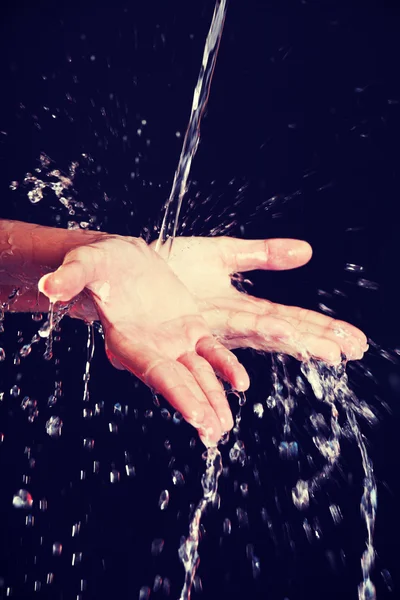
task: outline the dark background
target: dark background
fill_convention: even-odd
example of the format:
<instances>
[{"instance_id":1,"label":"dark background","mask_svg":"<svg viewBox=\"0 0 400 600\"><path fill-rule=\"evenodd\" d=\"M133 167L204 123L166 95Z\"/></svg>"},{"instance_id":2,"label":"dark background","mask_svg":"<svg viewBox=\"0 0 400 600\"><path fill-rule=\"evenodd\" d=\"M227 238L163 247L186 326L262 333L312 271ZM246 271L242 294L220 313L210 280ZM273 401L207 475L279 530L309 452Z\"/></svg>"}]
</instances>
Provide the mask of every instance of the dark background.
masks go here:
<instances>
[{"instance_id":1,"label":"dark background","mask_svg":"<svg viewBox=\"0 0 400 600\"><path fill-rule=\"evenodd\" d=\"M376 344L360 366L349 372L357 394L375 407L381 422L373 429L363 424L380 489L376 537L377 561L373 576L380 598L393 597L380 572L388 568L394 579L397 561L397 430L400 381L395 349L399 347L397 209L400 178L399 9L394 2L240 2L231 0L183 218L186 234L228 233L242 237L297 237L311 242L315 253L309 265L295 272L252 274L256 294L279 302L317 309L320 302L363 329ZM200 499L201 446L189 451L190 427L163 421L148 392L127 374L114 371L105 360L99 335L92 372L90 407L104 401L103 413L90 419L82 419L82 377L86 355L86 326L65 320L55 354L60 364L43 362L40 347L19 365L13 364L13 352L38 329L28 316L7 316L2 343L8 355L1 368L0 430L4 432L2 460L0 598L12 587L14 597L76 598L139 597L140 586L152 584L156 573L171 579L171 597L178 597L184 577L176 555L180 536L187 534L189 504ZM30 204L22 178L39 166L39 154L44 151L65 173L72 161L80 162L73 195L85 204L74 220L96 217L94 224L107 231L152 237L177 164L214 2L157 2L116 4L8 3L1 8L0 217L65 227L71 218L51 193L36 205ZM365 533L359 511L362 475L354 445L344 442L342 466L305 515L293 509L289 493L298 476L297 466L279 461L273 441L282 435L278 417L257 421L250 406L268 397L270 387L268 359L240 353L253 379L242 423L242 435L254 462L242 468L233 464L228 478L221 479L221 509L205 517L206 533L200 547L203 598L356 598ZM22 486L33 493L35 526L25 526L26 513L12 508L12 495ZM44 425L52 413L64 419L63 435L55 441L46 435ZM40 414L31 424L19 403L25 394L37 399ZM363 277L377 284L374 290L357 286L358 275L345 270L346 262L364 266ZM172 487L169 461L173 454L177 470L188 467L183 488ZM261 561L261 576L254 580L245 550L251 542ZM323 534L309 543L301 523L319 518ZM296 433L306 455L309 441L303 427L304 416L299 408ZM63 395L51 410L46 404L57 380L63 380ZM156 507L161 489L171 489L170 507L164 514ZM327 506L339 503L345 520L335 527ZM160 557L151 557L151 540L164 537L166 544ZM237 527L236 506L248 510L249 527ZM232 519L232 534L220 544L223 518ZM233 489L234 481L249 483L248 499ZM61 557L53 557L50 549L55 540L64 543ZM136 477L126 478L124 462L136 465ZM83 438L95 438L95 448L90 454L83 446ZM108 483L112 468L121 472L119 484ZM71 566L72 552L83 552L81 565ZM20 399L11 397L8 390L17 382L21 389ZM128 416L119 417L116 402L129 407ZM82 522L80 536L71 538L72 524ZM259 517L264 505L270 517L270 528ZM259 466L261 485L254 483L253 466ZM119 434L109 434L108 422L117 422ZM154 419L144 419L144 410L154 408ZM47 511L39 511L39 499L47 498ZM99 474L93 474L93 460L101 461ZM45 585L48 572L55 573L53 585ZM37 461L29 466L27 446ZM170 453L164 447L165 435L172 442ZM32 477L28 486L22 483L23 473ZM17 190L10 190L10 181L21 182ZM258 427L262 447L253 438ZM34 592L35 581L41 582L41 592ZM230 461L224 448L224 464Z\"/></svg>"}]
</instances>

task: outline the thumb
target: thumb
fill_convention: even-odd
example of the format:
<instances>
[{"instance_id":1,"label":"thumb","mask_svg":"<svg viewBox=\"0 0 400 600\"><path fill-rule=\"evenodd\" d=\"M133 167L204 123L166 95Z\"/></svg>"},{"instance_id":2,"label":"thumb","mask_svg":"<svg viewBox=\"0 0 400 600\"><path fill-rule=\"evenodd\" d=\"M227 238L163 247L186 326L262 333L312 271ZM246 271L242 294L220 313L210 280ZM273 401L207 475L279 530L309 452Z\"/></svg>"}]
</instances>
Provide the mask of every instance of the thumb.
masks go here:
<instances>
[{"instance_id":1,"label":"thumb","mask_svg":"<svg viewBox=\"0 0 400 600\"><path fill-rule=\"evenodd\" d=\"M61 266L54 272L46 274L39 280L38 285L39 291L48 297L50 301L54 302L59 301L67 302L79 294L88 285L93 281L94 275L93 253L89 247L79 247L67 253Z\"/></svg>"}]
</instances>

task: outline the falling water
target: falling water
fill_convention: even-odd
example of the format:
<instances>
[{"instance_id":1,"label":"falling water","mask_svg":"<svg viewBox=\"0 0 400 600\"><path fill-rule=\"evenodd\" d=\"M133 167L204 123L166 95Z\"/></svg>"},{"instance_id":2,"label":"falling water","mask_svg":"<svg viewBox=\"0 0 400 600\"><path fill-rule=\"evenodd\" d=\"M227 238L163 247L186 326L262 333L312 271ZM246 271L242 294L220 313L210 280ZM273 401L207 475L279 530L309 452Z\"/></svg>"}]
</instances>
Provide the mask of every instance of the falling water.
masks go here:
<instances>
[{"instance_id":1,"label":"falling water","mask_svg":"<svg viewBox=\"0 0 400 600\"><path fill-rule=\"evenodd\" d=\"M176 170L170 195L166 206L160 232L155 251L159 251L162 244L168 243L168 258L171 251L173 240L176 234L182 202L187 190L187 184L193 158L197 150L200 138L200 128L202 117L207 105L214 70L225 19L227 7L227 0L217 0L209 32L206 40L201 67L193 98L191 113L183 144L178 166Z\"/></svg>"}]
</instances>

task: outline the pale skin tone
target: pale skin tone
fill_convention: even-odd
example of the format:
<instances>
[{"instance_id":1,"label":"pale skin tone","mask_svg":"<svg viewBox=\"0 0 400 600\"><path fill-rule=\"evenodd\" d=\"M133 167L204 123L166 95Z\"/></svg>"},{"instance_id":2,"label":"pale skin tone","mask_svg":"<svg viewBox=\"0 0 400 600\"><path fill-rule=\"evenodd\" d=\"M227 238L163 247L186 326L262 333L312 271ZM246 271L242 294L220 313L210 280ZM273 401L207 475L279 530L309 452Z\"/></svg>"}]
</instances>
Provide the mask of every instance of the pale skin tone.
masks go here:
<instances>
[{"instance_id":1,"label":"pale skin tone","mask_svg":"<svg viewBox=\"0 0 400 600\"><path fill-rule=\"evenodd\" d=\"M351 325L312 311L278 305L240 292L231 285L231 274L260 269L282 270L300 267L310 260L312 252L308 243L295 240L242 240L231 238L177 238L167 264L163 257L165 248L156 254L153 243L149 246L141 239L90 232L69 232L19 224L35 228L35 234L40 241L30 246L26 242L28 229L19 243L20 253L14 253L9 261L0 261L0 281L3 285L3 302L6 289L12 285L7 267L12 261L14 272L20 264L21 272L35 273L42 293L53 301L66 302L81 294L70 315L89 321L100 319L104 327L107 356L116 367L129 370L168 401L186 420L197 428L204 443L208 445L218 442L223 432L233 428L233 418L219 378L225 380L237 391L246 391L250 384L248 375L231 350L237 348L251 348L271 352L284 352L299 358L307 354L331 363L338 363L343 352L349 360L359 359L368 348L365 334ZM36 310L32 292L35 286L27 286L27 291L15 303L14 310ZM45 299L40 293L39 302L42 306Z\"/></svg>"}]
</instances>

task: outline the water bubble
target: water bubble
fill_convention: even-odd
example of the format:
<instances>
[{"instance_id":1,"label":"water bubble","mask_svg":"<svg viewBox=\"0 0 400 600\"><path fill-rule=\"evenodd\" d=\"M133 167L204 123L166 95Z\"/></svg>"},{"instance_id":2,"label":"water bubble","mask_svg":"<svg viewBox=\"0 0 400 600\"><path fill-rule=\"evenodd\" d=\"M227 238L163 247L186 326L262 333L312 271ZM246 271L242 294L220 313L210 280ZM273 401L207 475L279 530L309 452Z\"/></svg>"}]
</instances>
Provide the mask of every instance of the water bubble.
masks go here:
<instances>
[{"instance_id":1,"label":"water bubble","mask_svg":"<svg viewBox=\"0 0 400 600\"><path fill-rule=\"evenodd\" d=\"M6 355L5 351L1 346L0 349L0 362L4 361L6 357Z\"/></svg>"},{"instance_id":2,"label":"water bubble","mask_svg":"<svg viewBox=\"0 0 400 600\"><path fill-rule=\"evenodd\" d=\"M263 417L264 411L263 405L260 403L256 403L253 407L253 411L256 416L261 419Z\"/></svg>"},{"instance_id":3,"label":"water bubble","mask_svg":"<svg viewBox=\"0 0 400 600\"><path fill-rule=\"evenodd\" d=\"M118 432L118 427L116 423L112 422L110 422L109 425L109 429L110 433L117 434Z\"/></svg>"},{"instance_id":4,"label":"water bubble","mask_svg":"<svg viewBox=\"0 0 400 600\"><path fill-rule=\"evenodd\" d=\"M50 334L51 330L51 326L49 321L46 321L39 330L38 333L40 337L44 338L48 338Z\"/></svg>"},{"instance_id":5,"label":"water bubble","mask_svg":"<svg viewBox=\"0 0 400 600\"><path fill-rule=\"evenodd\" d=\"M19 351L20 356L24 358L28 356L31 352L32 349L31 344L27 344L23 346Z\"/></svg>"},{"instance_id":6,"label":"water bubble","mask_svg":"<svg viewBox=\"0 0 400 600\"><path fill-rule=\"evenodd\" d=\"M346 271L353 272L361 272L365 269L364 268L363 266L351 263L346 263L345 268Z\"/></svg>"},{"instance_id":7,"label":"water bubble","mask_svg":"<svg viewBox=\"0 0 400 600\"><path fill-rule=\"evenodd\" d=\"M161 409L160 413L163 419L168 420L172 419L171 418L171 415L167 408L163 408L165 409Z\"/></svg>"},{"instance_id":8,"label":"water bubble","mask_svg":"<svg viewBox=\"0 0 400 600\"><path fill-rule=\"evenodd\" d=\"M149 409L145 411L144 416L147 419L149 419L153 417L153 411L150 409Z\"/></svg>"},{"instance_id":9,"label":"water bubble","mask_svg":"<svg viewBox=\"0 0 400 600\"><path fill-rule=\"evenodd\" d=\"M173 415L173 420L174 424L180 424L182 422L183 418L182 414L177 411L175 411Z\"/></svg>"},{"instance_id":10,"label":"water bubble","mask_svg":"<svg viewBox=\"0 0 400 600\"><path fill-rule=\"evenodd\" d=\"M303 480L298 480L297 484L292 490L292 496L293 502L298 509L303 510L309 507L309 491L308 482Z\"/></svg>"},{"instance_id":11,"label":"water bubble","mask_svg":"<svg viewBox=\"0 0 400 600\"><path fill-rule=\"evenodd\" d=\"M225 518L223 522L223 533L226 535L230 535L232 527L230 519L226 518Z\"/></svg>"},{"instance_id":12,"label":"water bubble","mask_svg":"<svg viewBox=\"0 0 400 600\"><path fill-rule=\"evenodd\" d=\"M292 459L296 459L298 456L298 446L297 442L294 441L290 442L282 441L279 445L279 454L281 458L288 460Z\"/></svg>"},{"instance_id":13,"label":"water bubble","mask_svg":"<svg viewBox=\"0 0 400 600\"><path fill-rule=\"evenodd\" d=\"M376 290L379 288L379 284L378 283L365 279L361 278L357 280L357 285L364 288L372 290Z\"/></svg>"},{"instance_id":14,"label":"water bubble","mask_svg":"<svg viewBox=\"0 0 400 600\"><path fill-rule=\"evenodd\" d=\"M57 397L54 395L49 395L47 403L49 407L51 407L55 405L57 401Z\"/></svg>"},{"instance_id":15,"label":"water bubble","mask_svg":"<svg viewBox=\"0 0 400 600\"><path fill-rule=\"evenodd\" d=\"M145 586L144 586L140 589L139 596L139 600L148 600L150 596L151 591L149 587Z\"/></svg>"},{"instance_id":16,"label":"water bubble","mask_svg":"<svg viewBox=\"0 0 400 600\"><path fill-rule=\"evenodd\" d=\"M259 577L261 570L260 560L257 556L253 555L251 559L252 566L252 570L253 578L256 579Z\"/></svg>"},{"instance_id":17,"label":"water bubble","mask_svg":"<svg viewBox=\"0 0 400 600\"><path fill-rule=\"evenodd\" d=\"M127 464L125 466L126 473L128 477L134 477L136 474L135 467L131 465Z\"/></svg>"},{"instance_id":18,"label":"water bubble","mask_svg":"<svg viewBox=\"0 0 400 600\"><path fill-rule=\"evenodd\" d=\"M62 420L57 416L51 416L49 420L46 423L46 431L49 436L55 438L61 436L61 432L63 424Z\"/></svg>"},{"instance_id":19,"label":"water bubble","mask_svg":"<svg viewBox=\"0 0 400 600\"><path fill-rule=\"evenodd\" d=\"M243 497L247 497L248 493L248 485L247 483L243 483L239 485L241 486L240 487L241 493Z\"/></svg>"},{"instance_id":20,"label":"water bubble","mask_svg":"<svg viewBox=\"0 0 400 600\"><path fill-rule=\"evenodd\" d=\"M383 569L381 572L381 575L385 583L387 588L389 592L393 591L393 581L392 577L390 573L387 569Z\"/></svg>"},{"instance_id":21,"label":"water bubble","mask_svg":"<svg viewBox=\"0 0 400 600\"><path fill-rule=\"evenodd\" d=\"M237 507L236 512L238 523L240 528L248 526L249 522L248 517L248 515L246 511L240 507Z\"/></svg>"},{"instance_id":22,"label":"water bubble","mask_svg":"<svg viewBox=\"0 0 400 600\"><path fill-rule=\"evenodd\" d=\"M170 595L171 585L171 584L169 579L165 577L163 583L162 587L164 596L165 595L168 596Z\"/></svg>"},{"instance_id":23,"label":"water bubble","mask_svg":"<svg viewBox=\"0 0 400 600\"><path fill-rule=\"evenodd\" d=\"M113 483L118 483L120 480L120 472L114 469L110 471L110 482Z\"/></svg>"},{"instance_id":24,"label":"water bubble","mask_svg":"<svg viewBox=\"0 0 400 600\"><path fill-rule=\"evenodd\" d=\"M237 440L231 449L229 453L229 457L232 463L238 462L243 465L246 459L245 447L243 442L241 440Z\"/></svg>"},{"instance_id":25,"label":"water bubble","mask_svg":"<svg viewBox=\"0 0 400 600\"><path fill-rule=\"evenodd\" d=\"M32 515L30 514L26 516L25 521L25 525L28 527L33 527L35 522L35 517Z\"/></svg>"},{"instance_id":26,"label":"water bubble","mask_svg":"<svg viewBox=\"0 0 400 600\"><path fill-rule=\"evenodd\" d=\"M14 398L18 397L20 394L20 388L16 385L14 385L10 390L10 396Z\"/></svg>"},{"instance_id":27,"label":"water bubble","mask_svg":"<svg viewBox=\"0 0 400 600\"><path fill-rule=\"evenodd\" d=\"M158 592L161 588L163 580L161 576L160 575L156 575L154 581L153 588L153 592Z\"/></svg>"},{"instance_id":28,"label":"water bubble","mask_svg":"<svg viewBox=\"0 0 400 600\"><path fill-rule=\"evenodd\" d=\"M94 439L88 438L84 438L83 443L84 448L88 450L93 450L95 442Z\"/></svg>"},{"instance_id":29,"label":"water bubble","mask_svg":"<svg viewBox=\"0 0 400 600\"><path fill-rule=\"evenodd\" d=\"M266 401L266 404L269 409L271 409L275 408L276 404L276 400L273 396L269 396Z\"/></svg>"},{"instance_id":30,"label":"water bubble","mask_svg":"<svg viewBox=\"0 0 400 600\"><path fill-rule=\"evenodd\" d=\"M151 548L151 552L152 556L158 556L162 552L164 547L164 543L165 543L163 539L154 539L152 543Z\"/></svg>"},{"instance_id":31,"label":"water bubble","mask_svg":"<svg viewBox=\"0 0 400 600\"><path fill-rule=\"evenodd\" d=\"M183 486L185 483L184 477L182 473L178 470L173 470L172 473L172 480L175 486Z\"/></svg>"},{"instance_id":32,"label":"water bubble","mask_svg":"<svg viewBox=\"0 0 400 600\"><path fill-rule=\"evenodd\" d=\"M341 522L343 517L342 516L341 511L339 506L334 504L329 505L329 510L331 514L333 520L336 525L340 523Z\"/></svg>"},{"instance_id":33,"label":"water bubble","mask_svg":"<svg viewBox=\"0 0 400 600\"><path fill-rule=\"evenodd\" d=\"M311 543L313 540L313 531L308 519L304 519L303 524L303 528L306 534L306 536L309 542Z\"/></svg>"},{"instance_id":34,"label":"water bubble","mask_svg":"<svg viewBox=\"0 0 400 600\"><path fill-rule=\"evenodd\" d=\"M13 500L13 505L15 508L22 509L28 509L32 507L33 503L33 499L31 495L27 490L21 489L14 495Z\"/></svg>"},{"instance_id":35,"label":"water bubble","mask_svg":"<svg viewBox=\"0 0 400 600\"><path fill-rule=\"evenodd\" d=\"M160 510L164 510L168 507L169 499L169 491L167 490L163 490L160 495L159 502L159 506Z\"/></svg>"},{"instance_id":36,"label":"water bubble","mask_svg":"<svg viewBox=\"0 0 400 600\"><path fill-rule=\"evenodd\" d=\"M75 566L81 563L82 561L82 552L77 552L72 554L72 566Z\"/></svg>"}]
</instances>

